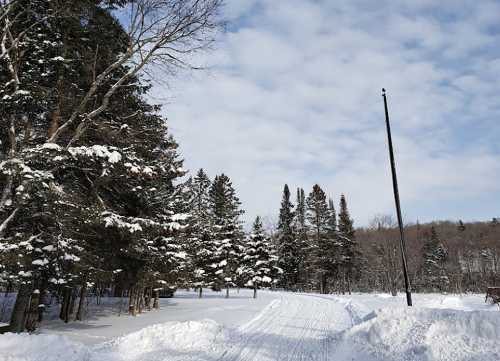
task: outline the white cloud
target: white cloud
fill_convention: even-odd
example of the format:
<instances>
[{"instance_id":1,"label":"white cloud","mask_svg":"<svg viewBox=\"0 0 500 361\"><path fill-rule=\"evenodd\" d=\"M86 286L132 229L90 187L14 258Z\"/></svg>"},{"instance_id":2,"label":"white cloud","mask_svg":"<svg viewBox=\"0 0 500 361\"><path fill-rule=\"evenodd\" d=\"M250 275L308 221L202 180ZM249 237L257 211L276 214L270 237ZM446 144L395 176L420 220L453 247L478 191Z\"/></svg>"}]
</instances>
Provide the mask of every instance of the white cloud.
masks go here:
<instances>
[{"instance_id":1,"label":"white cloud","mask_svg":"<svg viewBox=\"0 0 500 361\"><path fill-rule=\"evenodd\" d=\"M372 1L247 0L228 2L229 20L238 19L221 41L217 50L201 60L214 66L209 73L198 74L175 84L176 100L164 109L190 169L204 167L212 174L224 172L232 177L248 212L247 220L256 215L277 214L283 184L287 181L292 187L303 186L307 192L316 181L337 198L342 191L346 193L357 224L366 224L375 213L392 212L393 203L385 140L383 111L380 89L385 86L389 92L390 109L393 122L403 205L413 206L405 212L413 218L444 218L457 212L446 207L446 200L471 201L469 212L482 216L480 205L473 200L490 192L492 202L500 200L500 159L493 143L480 140L500 131L495 117L499 115L496 78L500 67L500 35L488 32L495 19L486 9L495 10L499 5L492 1L478 3L421 1L378 2L376 7ZM418 203L431 198L443 205L436 214L417 214ZM468 129L484 129L487 125L495 126L474 143L466 141Z\"/></svg>"}]
</instances>

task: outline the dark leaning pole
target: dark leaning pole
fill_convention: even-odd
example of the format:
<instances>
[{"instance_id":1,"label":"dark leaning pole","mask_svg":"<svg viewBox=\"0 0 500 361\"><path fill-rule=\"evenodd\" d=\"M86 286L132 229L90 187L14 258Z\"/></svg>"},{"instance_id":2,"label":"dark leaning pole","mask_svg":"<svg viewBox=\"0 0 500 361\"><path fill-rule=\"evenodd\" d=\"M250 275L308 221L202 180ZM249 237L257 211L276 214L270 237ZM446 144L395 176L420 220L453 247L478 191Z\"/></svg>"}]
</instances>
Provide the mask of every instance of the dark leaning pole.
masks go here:
<instances>
[{"instance_id":1,"label":"dark leaning pole","mask_svg":"<svg viewBox=\"0 0 500 361\"><path fill-rule=\"evenodd\" d=\"M412 301L410 281L409 280L407 267L406 250L402 217L399 194L396 171L394 155L391 132L388 109L386 93L385 89L382 89L382 94L384 101L386 124L390 159L394 194L398 222L400 234L400 244L404 277L405 282L405 286L407 301L408 306L412 306Z\"/></svg>"}]
</instances>

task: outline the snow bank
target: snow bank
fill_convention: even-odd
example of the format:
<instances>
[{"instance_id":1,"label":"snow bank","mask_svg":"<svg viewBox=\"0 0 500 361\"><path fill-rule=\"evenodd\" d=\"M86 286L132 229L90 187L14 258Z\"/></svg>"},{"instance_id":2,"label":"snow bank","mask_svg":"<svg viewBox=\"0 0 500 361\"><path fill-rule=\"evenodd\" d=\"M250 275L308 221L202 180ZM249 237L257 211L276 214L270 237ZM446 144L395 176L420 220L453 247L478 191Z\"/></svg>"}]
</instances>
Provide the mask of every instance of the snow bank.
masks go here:
<instances>
[{"instance_id":1,"label":"snow bank","mask_svg":"<svg viewBox=\"0 0 500 361\"><path fill-rule=\"evenodd\" d=\"M52 335L8 334L0 335L0 361L108 361L179 360L212 360L222 353L222 348L226 343L226 333L222 326L211 320L202 321L172 322L150 326L138 331L95 346L88 346L59 335Z\"/></svg>"},{"instance_id":2,"label":"snow bank","mask_svg":"<svg viewBox=\"0 0 500 361\"><path fill-rule=\"evenodd\" d=\"M347 330L338 336L338 345L334 359L339 360L387 361L391 360L434 361L500 361L500 313L483 311L476 311L468 312L460 310L442 309L401 309L396 308L375 311L366 316L360 323Z\"/></svg>"},{"instance_id":3,"label":"snow bank","mask_svg":"<svg viewBox=\"0 0 500 361\"><path fill-rule=\"evenodd\" d=\"M89 349L82 344L70 340L64 336L52 335L31 335L26 333L22 334L16 334L8 333L0 336L0 361L78 361L89 360Z\"/></svg>"},{"instance_id":4,"label":"snow bank","mask_svg":"<svg viewBox=\"0 0 500 361\"><path fill-rule=\"evenodd\" d=\"M223 351L219 349L225 342L226 336L223 326L211 320L202 321L172 322L150 326L141 330L95 347L93 351L95 357L91 360L122 361L163 360L209 360Z\"/></svg>"}]
</instances>

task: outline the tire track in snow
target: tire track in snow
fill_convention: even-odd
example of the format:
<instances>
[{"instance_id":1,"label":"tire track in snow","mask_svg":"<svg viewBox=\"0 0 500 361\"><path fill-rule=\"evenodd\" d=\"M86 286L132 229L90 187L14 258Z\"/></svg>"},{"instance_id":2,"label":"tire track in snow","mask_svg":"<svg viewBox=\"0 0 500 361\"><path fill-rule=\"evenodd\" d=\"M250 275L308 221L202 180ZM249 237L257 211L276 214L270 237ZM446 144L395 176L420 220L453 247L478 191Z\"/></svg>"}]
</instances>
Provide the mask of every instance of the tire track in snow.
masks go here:
<instances>
[{"instance_id":1,"label":"tire track in snow","mask_svg":"<svg viewBox=\"0 0 500 361\"><path fill-rule=\"evenodd\" d=\"M279 361L328 360L332 341L331 335L351 326L352 322L352 316L346 309L344 305L331 298L324 297L314 297L314 295L300 295L288 293L282 295L279 301L274 302L263 310L256 318L237 330L232 342L232 347L225 352L218 361L265 361L270 360Z\"/></svg>"}]
</instances>

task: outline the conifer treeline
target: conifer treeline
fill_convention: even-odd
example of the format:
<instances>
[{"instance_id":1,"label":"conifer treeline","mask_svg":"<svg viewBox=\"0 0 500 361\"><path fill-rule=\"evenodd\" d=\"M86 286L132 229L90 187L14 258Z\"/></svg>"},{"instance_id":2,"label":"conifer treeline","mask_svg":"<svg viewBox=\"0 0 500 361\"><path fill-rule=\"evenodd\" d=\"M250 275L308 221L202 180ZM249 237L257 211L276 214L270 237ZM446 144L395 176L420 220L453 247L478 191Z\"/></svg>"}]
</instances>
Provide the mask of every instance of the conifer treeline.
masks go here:
<instances>
[{"instance_id":1,"label":"conifer treeline","mask_svg":"<svg viewBox=\"0 0 500 361\"><path fill-rule=\"evenodd\" d=\"M328 199L320 186L315 185L307 197L303 189L299 188L294 201L286 184L283 193L275 241L278 251L280 266L284 272L280 285L286 289L314 291L325 293L359 291L366 292L383 291L395 294L404 288L402 273L398 225L391 216L375 216L369 227L355 229L348 210L345 196L341 195L337 216L333 199ZM496 217L490 222L478 222L472 223L436 222L428 224L406 224L405 229L410 279L414 292L485 292L486 287L500 285L500 223Z\"/></svg>"},{"instance_id":2,"label":"conifer treeline","mask_svg":"<svg viewBox=\"0 0 500 361\"><path fill-rule=\"evenodd\" d=\"M185 184L186 193L191 196L186 207L192 211L188 225L178 238L185 239L188 257L188 266L183 267L187 274L185 278L184 285L197 288L201 298L203 288L208 287L214 290L226 289L226 296L229 297L229 287L252 287L255 291L262 286L269 286L276 284L282 271L278 267L276 253L270 239L265 235L259 216L254 222L252 232L246 235L243 229L240 217L244 212L241 208L241 204L229 177L223 174L215 177L213 183L201 168L194 178L190 178ZM177 279L176 284L181 284Z\"/></svg>"},{"instance_id":3,"label":"conifer treeline","mask_svg":"<svg viewBox=\"0 0 500 361\"><path fill-rule=\"evenodd\" d=\"M288 185L284 186L277 230L276 242L278 250L280 266L283 270L282 286L287 289L296 290L316 290L322 293L338 291L345 292L351 291L353 281L359 278L362 267L362 258L357 244L353 222L349 213L345 196L341 194L338 217L332 199L328 199L322 188L316 184L306 198L304 189L297 189L295 206L291 199L291 195Z\"/></svg>"}]
</instances>

